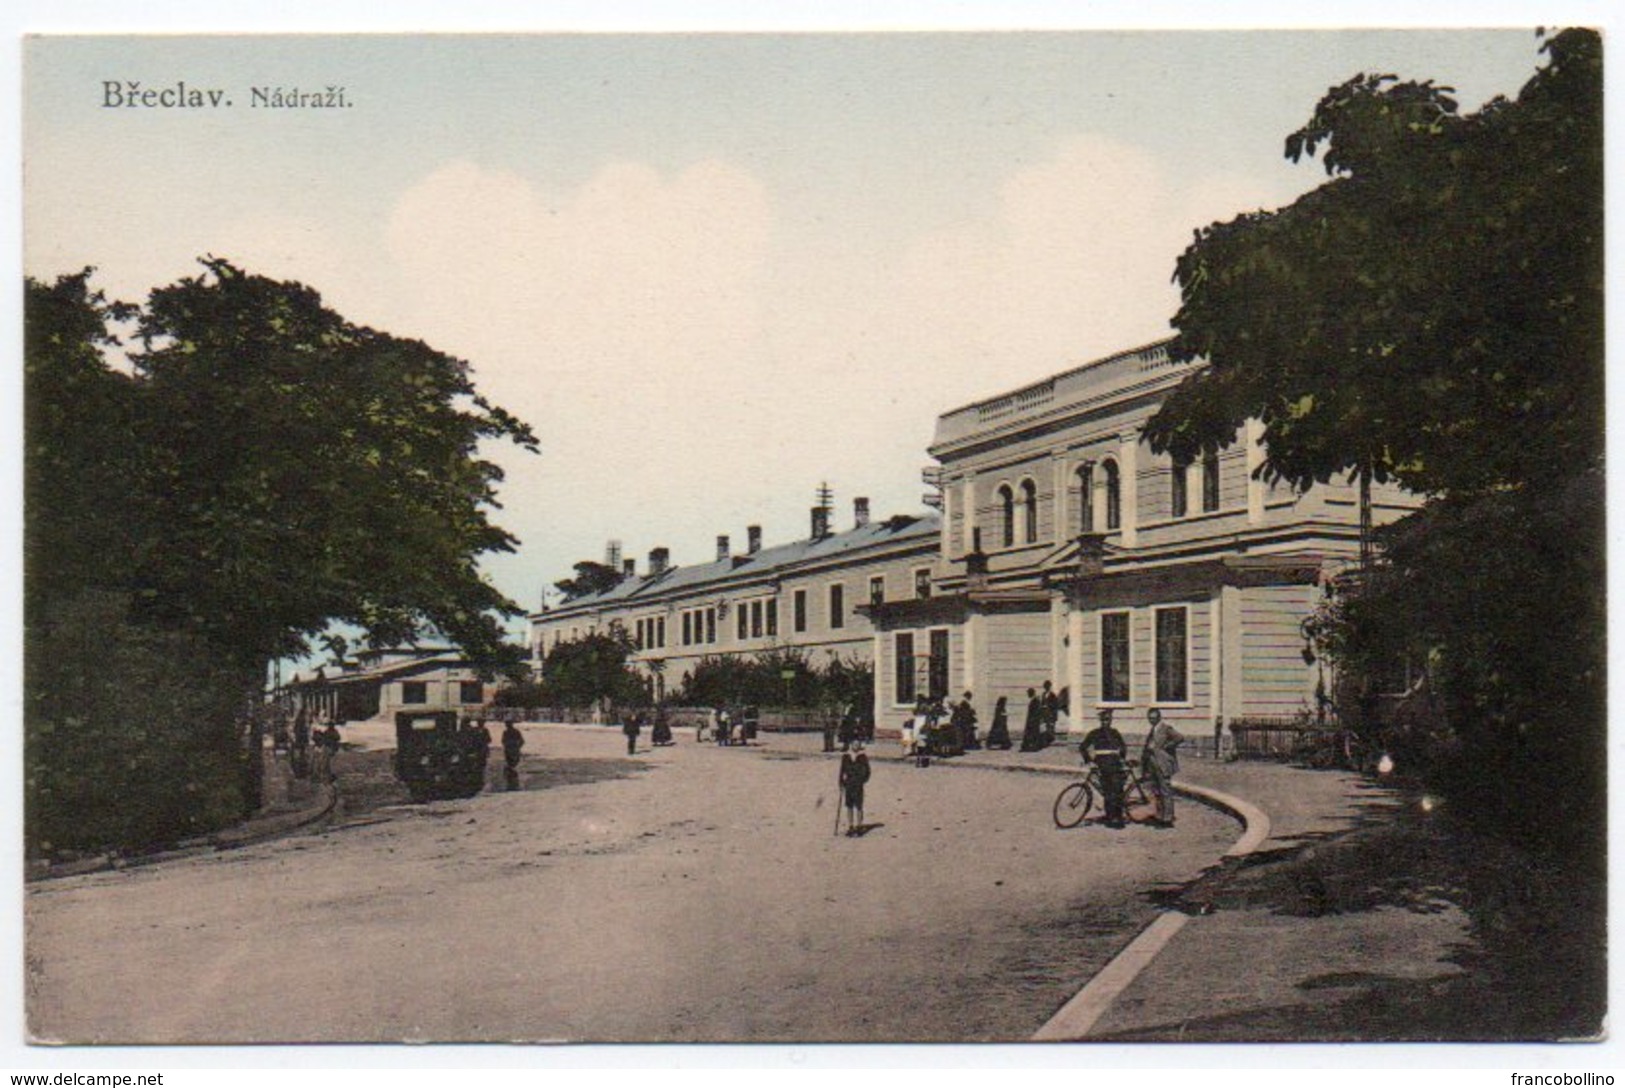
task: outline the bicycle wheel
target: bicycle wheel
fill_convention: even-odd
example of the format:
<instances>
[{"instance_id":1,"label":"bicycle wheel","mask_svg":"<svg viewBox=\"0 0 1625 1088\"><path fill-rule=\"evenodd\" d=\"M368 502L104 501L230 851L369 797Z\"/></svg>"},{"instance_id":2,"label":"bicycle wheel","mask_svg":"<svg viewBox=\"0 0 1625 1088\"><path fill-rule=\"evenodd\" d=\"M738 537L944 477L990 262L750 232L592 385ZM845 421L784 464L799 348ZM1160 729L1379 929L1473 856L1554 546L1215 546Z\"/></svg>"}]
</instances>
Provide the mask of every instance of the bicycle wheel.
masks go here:
<instances>
[{"instance_id":1,"label":"bicycle wheel","mask_svg":"<svg viewBox=\"0 0 1625 1088\"><path fill-rule=\"evenodd\" d=\"M1056 827L1064 829L1073 828L1081 824L1091 809L1094 801L1093 792L1086 781L1077 781L1064 788L1056 798L1053 808L1053 816Z\"/></svg>"}]
</instances>

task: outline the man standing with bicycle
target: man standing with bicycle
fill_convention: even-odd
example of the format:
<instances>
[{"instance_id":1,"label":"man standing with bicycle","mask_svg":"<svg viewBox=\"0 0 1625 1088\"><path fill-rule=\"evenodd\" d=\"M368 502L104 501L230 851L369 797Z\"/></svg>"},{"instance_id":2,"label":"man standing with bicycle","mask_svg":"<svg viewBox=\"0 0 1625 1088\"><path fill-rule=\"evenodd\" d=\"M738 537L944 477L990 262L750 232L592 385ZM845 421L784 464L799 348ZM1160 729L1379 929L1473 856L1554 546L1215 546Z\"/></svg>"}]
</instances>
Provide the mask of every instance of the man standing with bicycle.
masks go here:
<instances>
[{"instance_id":1,"label":"man standing with bicycle","mask_svg":"<svg viewBox=\"0 0 1625 1088\"><path fill-rule=\"evenodd\" d=\"M1108 708L1099 710L1099 725L1086 735L1080 745L1080 751L1085 761L1098 767L1102 787L1106 826L1115 829L1125 828L1125 794L1127 779L1127 746L1123 736L1113 727L1113 711Z\"/></svg>"},{"instance_id":2,"label":"man standing with bicycle","mask_svg":"<svg viewBox=\"0 0 1625 1088\"><path fill-rule=\"evenodd\" d=\"M1174 827L1174 801L1172 780L1178 769L1177 748L1186 739L1173 726L1163 721L1160 710L1152 708L1146 713L1150 728L1146 738L1141 763L1155 801L1156 815L1152 822L1154 826L1165 829Z\"/></svg>"}]
</instances>

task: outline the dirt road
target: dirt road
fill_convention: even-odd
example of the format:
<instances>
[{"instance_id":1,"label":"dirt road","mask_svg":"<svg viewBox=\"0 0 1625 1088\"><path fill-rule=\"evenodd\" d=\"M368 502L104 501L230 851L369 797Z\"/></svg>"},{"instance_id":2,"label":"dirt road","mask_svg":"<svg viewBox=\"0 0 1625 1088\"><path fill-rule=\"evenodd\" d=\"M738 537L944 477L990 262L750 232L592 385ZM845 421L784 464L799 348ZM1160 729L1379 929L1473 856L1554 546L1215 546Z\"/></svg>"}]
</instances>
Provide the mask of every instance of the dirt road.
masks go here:
<instances>
[{"instance_id":1,"label":"dirt road","mask_svg":"<svg viewBox=\"0 0 1625 1088\"><path fill-rule=\"evenodd\" d=\"M1193 877L1238 835L1235 823L1197 805L1183 805L1178 830L1054 829L1048 813L1060 779L990 770L1011 757L991 752L924 769L879 760L869 790L866 837L834 836L836 765L813 738L768 738L761 748L721 750L680 734L678 746L626 757L623 737L609 729L527 727L525 789L423 806L382 805L335 828L221 854L31 885L27 895L28 1010L34 1038L72 1042L437 1041L758 1041L1003 1040L1027 1038L1151 917L1150 890Z\"/></svg>"}]
</instances>

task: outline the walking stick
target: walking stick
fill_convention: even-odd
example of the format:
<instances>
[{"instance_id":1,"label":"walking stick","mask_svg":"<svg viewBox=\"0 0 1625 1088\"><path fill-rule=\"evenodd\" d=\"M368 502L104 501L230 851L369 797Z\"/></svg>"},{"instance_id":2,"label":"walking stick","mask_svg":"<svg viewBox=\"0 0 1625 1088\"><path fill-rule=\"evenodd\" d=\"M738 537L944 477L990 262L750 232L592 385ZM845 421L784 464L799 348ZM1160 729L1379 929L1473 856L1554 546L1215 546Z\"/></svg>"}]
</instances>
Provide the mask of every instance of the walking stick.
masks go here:
<instances>
[{"instance_id":1,"label":"walking stick","mask_svg":"<svg viewBox=\"0 0 1625 1088\"><path fill-rule=\"evenodd\" d=\"M835 809L835 822L832 837L838 836L843 804L842 790L838 788Z\"/></svg>"}]
</instances>

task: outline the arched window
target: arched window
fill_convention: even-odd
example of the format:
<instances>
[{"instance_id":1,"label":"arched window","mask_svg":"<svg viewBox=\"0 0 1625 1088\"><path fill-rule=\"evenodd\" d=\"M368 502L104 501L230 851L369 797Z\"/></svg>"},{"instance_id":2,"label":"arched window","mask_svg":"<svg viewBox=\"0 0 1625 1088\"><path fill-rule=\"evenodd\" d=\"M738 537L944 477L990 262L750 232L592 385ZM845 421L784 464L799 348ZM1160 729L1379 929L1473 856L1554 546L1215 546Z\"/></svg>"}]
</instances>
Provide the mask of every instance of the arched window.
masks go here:
<instances>
[{"instance_id":1,"label":"arched window","mask_svg":"<svg viewBox=\"0 0 1625 1088\"><path fill-rule=\"evenodd\" d=\"M1115 531L1121 528L1121 482L1119 466L1112 460L1108 460L1103 463L1103 470L1105 478L1105 518L1107 531Z\"/></svg>"},{"instance_id":2,"label":"arched window","mask_svg":"<svg viewBox=\"0 0 1625 1088\"><path fill-rule=\"evenodd\" d=\"M1015 506L1014 493L1008 485L1001 485L998 492L1002 510L1002 543L1004 547L1012 547L1015 541Z\"/></svg>"},{"instance_id":3,"label":"arched window","mask_svg":"<svg viewBox=\"0 0 1625 1088\"><path fill-rule=\"evenodd\" d=\"M1031 479L1023 481L1021 485L1024 522L1024 543L1036 543L1038 539L1038 498L1036 485Z\"/></svg>"},{"instance_id":4,"label":"arched window","mask_svg":"<svg viewBox=\"0 0 1625 1088\"><path fill-rule=\"evenodd\" d=\"M1092 533L1094 529L1094 468L1092 463L1082 465L1076 472L1079 492L1079 529L1081 533Z\"/></svg>"},{"instance_id":5,"label":"arched window","mask_svg":"<svg viewBox=\"0 0 1625 1088\"><path fill-rule=\"evenodd\" d=\"M1218 511L1220 504L1220 476L1219 459L1216 452L1211 452L1204 455L1202 465L1202 507L1204 512Z\"/></svg>"}]
</instances>

